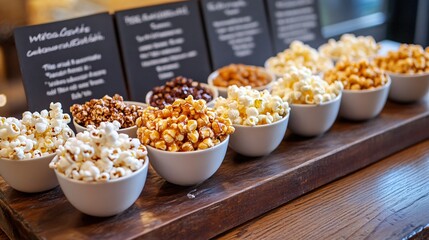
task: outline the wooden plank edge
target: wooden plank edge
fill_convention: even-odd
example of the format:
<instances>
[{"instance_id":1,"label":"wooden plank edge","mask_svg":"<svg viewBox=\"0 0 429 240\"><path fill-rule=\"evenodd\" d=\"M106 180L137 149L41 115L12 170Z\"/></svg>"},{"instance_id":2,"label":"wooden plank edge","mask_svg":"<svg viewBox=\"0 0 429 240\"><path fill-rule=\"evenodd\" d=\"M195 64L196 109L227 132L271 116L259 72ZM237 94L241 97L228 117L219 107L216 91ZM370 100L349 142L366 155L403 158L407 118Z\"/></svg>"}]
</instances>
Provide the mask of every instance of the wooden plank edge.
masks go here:
<instances>
[{"instance_id":1,"label":"wooden plank edge","mask_svg":"<svg viewBox=\"0 0 429 240\"><path fill-rule=\"evenodd\" d=\"M4 202L4 196L0 195L0 227L1 229L9 239L29 239L27 240L40 239L31 230L30 226L25 225L25 221L20 221L21 217L20 215L15 213L14 210L9 207L7 203Z\"/></svg>"}]
</instances>

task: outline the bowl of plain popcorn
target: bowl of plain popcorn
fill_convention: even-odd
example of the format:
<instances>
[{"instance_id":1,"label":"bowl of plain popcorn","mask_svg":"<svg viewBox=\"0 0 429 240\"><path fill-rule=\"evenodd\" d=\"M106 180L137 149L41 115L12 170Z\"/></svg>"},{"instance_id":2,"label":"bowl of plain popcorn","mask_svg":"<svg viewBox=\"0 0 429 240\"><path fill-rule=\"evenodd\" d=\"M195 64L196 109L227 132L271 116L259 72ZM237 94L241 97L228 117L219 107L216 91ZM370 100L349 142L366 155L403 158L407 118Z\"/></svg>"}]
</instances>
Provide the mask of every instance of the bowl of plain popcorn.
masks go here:
<instances>
[{"instance_id":1,"label":"bowl of plain popcorn","mask_svg":"<svg viewBox=\"0 0 429 240\"><path fill-rule=\"evenodd\" d=\"M225 156L229 139L229 135L235 131L229 119L218 116L211 108L207 108L205 100L194 100L191 95L184 99L176 99L172 105L167 105L164 109L160 109L153 107L149 107L145 109L141 117L137 119L137 134L141 142L147 147L152 166L157 173L163 178L171 183L184 186L188 186L198 184L204 181L213 175L220 166Z\"/></svg>"},{"instance_id":2,"label":"bowl of plain popcorn","mask_svg":"<svg viewBox=\"0 0 429 240\"><path fill-rule=\"evenodd\" d=\"M45 191L55 187L59 184L54 174L49 168L49 163L54 158L56 150L68 139L74 136L74 132L69 128L68 124L72 120L68 114L64 114L60 103L50 103L50 110L44 110L32 113L27 111L22 114L22 119L0 117L0 174L11 187L19 191L32 193Z\"/></svg>"},{"instance_id":3,"label":"bowl of plain popcorn","mask_svg":"<svg viewBox=\"0 0 429 240\"><path fill-rule=\"evenodd\" d=\"M429 46L425 50L421 45L402 44L397 51L392 51L388 52L387 56L382 56L375 58L374 62L380 68L385 70L390 77L392 82L389 94L389 99L399 102L414 102L423 99L429 91Z\"/></svg>"},{"instance_id":4,"label":"bowl of plain popcorn","mask_svg":"<svg viewBox=\"0 0 429 240\"><path fill-rule=\"evenodd\" d=\"M293 133L308 137L320 135L329 130L332 126L338 114L341 100L342 86L341 82L334 82L329 84L318 75L313 75L309 69L304 67L299 68L293 67L276 82L272 89L272 94L281 98L289 103L291 108L291 114L289 128Z\"/></svg>"},{"instance_id":5,"label":"bowl of plain popcorn","mask_svg":"<svg viewBox=\"0 0 429 240\"><path fill-rule=\"evenodd\" d=\"M340 116L347 119L359 121L371 119L380 114L386 102L388 95L391 82L389 76L384 73L384 71L378 68L373 64L367 60L361 60L354 62L347 60L342 60L336 64L335 68L332 69L325 73L324 77L326 81L330 83L338 81L341 81L344 87L340 110Z\"/></svg>"},{"instance_id":6,"label":"bowl of plain popcorn","mask_svg":"<svg viewBox=\"0 0 429 240\"><path fill-rule=\"evenodd\" d=\"M70 111L73 117L73 123L77 132L81 132L86 131L89 125L99 126L103 122L109 122L118 121L120 125L119 133L123 133L135 138L137 129L135 122L143 110L147 105L143 103L128 101L124 101L122 96L116 94L112 97L106 95L100 99L93 99L83 104L75 104L70 107Z\"/></svg>"},{"instance_id":7,"label":"bowl of plain popcorn","mask_svg":"<svg viewBox=\"0 0 429 240\"><path fill-rule=\"evenodd\" d=\"M292 67L305 67L311 70L312 74L318 74L328 70L333 67L333 63L329 57L322 55L316 50L305 44L299 41L294 41L290 44L289 48L266 60L265 64L265 68L270 72L274 74L278 78L282 77L286 72L287 74Z\"/></svg>"},{"instance_id":8,"label":"bowl of plain popcorn","mask_svg":"<svg viewBox=\"0 0 429 240\"><path fill-rule=\"evenodd\" d=\"M289 107L288 103L283 101L280 97L273 96L266 90L260 91L252 89L249 86L245 87L230 86L228 89L228 98L219 97L216 101L214 109L218 115L230 119L235 129L235 133L231 136L229 145L233 150L242 155L255 157L267 155L276 149L281 142L285 134L289 118Z\"/></svg>"},{"instance_id":9,"label":"bowl of plain popcorn","mask_svg":"<svg viewBox=\"0 0 429 240\"><path fill-rule=\"evenodd\" d=\"M134 203L141 193L145 184L148 170L148 159L146 147L142 145L137 138L131 138L125 134L118 133L120 123L116 121L112 123L108 122L100 124L98 128L92 126L88 126L88 130L77 134L75 138L69 138L64 145L59 147L56 155L49 165L55 172L61 188L69 202L77 209L82 212L89 215L101 217L112 216L122 212L128 208Z\"/></svg>"}]
</instances>

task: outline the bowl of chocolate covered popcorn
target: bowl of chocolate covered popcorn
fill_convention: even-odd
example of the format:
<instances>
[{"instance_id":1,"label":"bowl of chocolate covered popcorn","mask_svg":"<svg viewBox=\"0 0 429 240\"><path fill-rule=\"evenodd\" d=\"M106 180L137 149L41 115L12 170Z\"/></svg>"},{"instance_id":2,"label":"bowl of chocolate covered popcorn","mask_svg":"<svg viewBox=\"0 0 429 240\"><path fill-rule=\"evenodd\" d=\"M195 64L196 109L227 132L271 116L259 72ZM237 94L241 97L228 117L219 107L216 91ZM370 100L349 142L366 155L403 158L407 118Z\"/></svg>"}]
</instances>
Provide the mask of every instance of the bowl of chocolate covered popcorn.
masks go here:
<instances>
[{"instance_id":1,"label":"bowl of chocolate covered popcorn","mask_svg":"<svg viewBox=\"0 0 429 240\"><path fill-rule=\"evenodd\" d=\"M290 130L295 134L308 137L320 135L329 130L335 122L340 106L342 90L343 85L339 81L329 84L322 79L319 75L315 75L307 68L303 67L299 68L293 66L289 71L273 85L272 94L281 98L289 103L291 108L291 114L289 126Z\"/></svg>"},{"instance_id":2,"label":"bowl of chocolate covered popcorn","mask_svg":"<svg viewBox=\"0 0 429 240\"><path fill-rule=\"evenodd\" d=\"M197 82L189 78L179 76L167 82L161 86L157 86L147 93L146 98L146 102L148 105L162 109L167 105L171 105L176 99L184 99L191 94L195 100L204 99L209 107L213 105L213 100L218 97L218 90L215 88L204 83Z\"/></svg>"},{"instance_id":3,"label":"bowl of chocolate covered popcorn","mask_svg":"<svg viewBox=\"0 0 429 240\"><path fill-rule=\"evenodd\" d=\"M27 111L22 114L22 119L0 117L0 174L9 185L16 190L30 193L46 191L57 186L58 182L55 175L49 167L50 161L54 158L56 150L68 139L74 136L74 132L69 128L68 124L72 120L68 114L64 114L60 103L50 103L50 110L44 110L32 113Z\"/></svg>"},{"instance_id":4,"label":"bowl of chocolate covered popcorn","mask_svg":"<svg viewBox=\"0 0 429 240\"><path fill-rule=\"evenodd\" d=\"M213 175L220 166L225 156L229 139L229 135L235 131L229 119L218 116L211 108L207 108L206 104L204 100L194 100L192 96L189 96L185 99L178 99L174 101L172 105L167 105L162 109L151 107L146 108L141 116L137 121L138 130L137 134L142 144L146 145L152 166L157 173L166 180L171 183L184 186L188 186L198 184L204 181Z\"/></svg>"},{"instance_id":5,"label":"bowl of chocolate covered popcorn","mask_svg":"<svg viewBox=\"0 0 429 240\"><path fill-rule=\"evenodd\" d=\"M245 87L238 87L234 85L228 88L228 98L219 97L215 103L215 111L220 116L230 119L235 129L235 133L231 137L229 145L234 151L242 155L255 157L267 155L276 149L282 141L287 129L290 109L289 104L277 96L273 96L266 90L260 91L253 89L249 86Z\"/></svg>"},{"instance_id":6,"label":"bowl of chocolate covered popcorn","mask_svg":"<svg viewBox=\"0 0 429 240\"><path fill-rule=\"evenodd\" d=\"M64 145L59 147L56 155L49 165L55 172L61 188L69 202L78 210L88 215L101 217L112 216L122 212L129 208L136 200L142 192L147 176L149 160L147 154L146 147L142 145L137 138L130 138L127 134L118 133L120 123L116 121L112 123L108 122L103 122L96 128L92 125L88 126L87 131L81 132L74 137L67 140Z\"/></svg>"},{"instance_id":7,"label":"bowl of chocolate covered popcorn","mask_svg":"<svg viewBox=\"0 0 429 240\"><path fill-rule=\"evenodd\" d=\"M397 51L392 51L388 52L387 56L380 56L374 59L374 63L380 68L386 71L392 81L389 93L389 99L399 102L405 102L405 103L418 101L424 98L429 91L429 46L424 49L421 45L406 44L402 44Z\"/></svg>"},{"instance_id":8,"label":"bowl of chocolate covered popcorn","mask_svg":"<svg viewBox=\"0 0 429 240\"><path fill-rule=\"evenodd\" d=\"M106 95L100 99L93 99L83 104L75 104L70 107L70 111L73 117L73 123L77 132L82 132L86 130L89 125L99 126L103 122L109 122L118 121L120 125L119 133L123 133L135 138L137 129L135 122L146 106L146 104L137 102L128 101L124 101L122 96L116 94L112 97Z\"/></svg>"}]
</instances>

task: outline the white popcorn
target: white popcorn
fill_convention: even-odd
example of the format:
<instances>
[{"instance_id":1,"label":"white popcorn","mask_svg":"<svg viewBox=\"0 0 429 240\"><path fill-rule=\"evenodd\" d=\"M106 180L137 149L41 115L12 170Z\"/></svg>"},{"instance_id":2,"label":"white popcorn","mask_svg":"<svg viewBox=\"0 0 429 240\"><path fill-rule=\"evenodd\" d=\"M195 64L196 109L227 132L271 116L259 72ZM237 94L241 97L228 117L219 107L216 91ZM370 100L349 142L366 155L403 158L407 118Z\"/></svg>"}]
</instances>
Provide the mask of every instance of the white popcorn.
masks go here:
<instances>
[{"instance_id":1,"label":"white popcorn","mask_svg":"<svg viewBox=\"0 0 429 240\"><path fill-rule=\"evenodd\" d=\"M319 54L317 50L299 41L294 41L290 44L289 48L284 51L277 54L277 56L269 58L267 62L267 70L273 73L278 76L280 76L288 72L290 68L303 66L308 68L315 74L326 71L332 68L333 64L329 57L324 56Z\"/></svg>"},{"instance_id":2,"label":"white popcorn","mask_svg":"<svg viewBox=\"0 0 429 240\"><path fill-rule=\"evenodd\" d=\"M115 121L112 123L104 122L97 128L91 125L87 127L88 131L78 133L75 138L70 138L65 142L64 146L60 146L57 151L57 157L48 165L69 178L87 182L92 182L107 181L127 176L138 170L143 166L144 162L148 160L146 148L135 138L130 138L125 134L117 134L120 126L119 122Z\"/></svg>"},{"instance_id":3,"label":"white popcorn","mask_svg":"<svg viewBox=\"0 0 429 240\"><path fill-rule=\"evenodd\" d=\"M288 73L284 74L282 78L275 82L272 88L272 94L281 97L282 99L290 104L319 104L333 100L341 93L343 86L341 82L337 81L331 84L330 85L319 76L317 75L313 75L309 69L303 67L301 68L292 67Z\"/></svg>"},{"instance_id":4,"label":"white popcorn","mask_svg":"<svg viewBox=\"0 0 429 240\"><path fill-rule=\"evenodd\" d=\"M380 45L376 43L376 42L372 36L361 36L357 37L352 34L343 34L338 42L333 39L329 39L328 43L324 44L319 47L319 52L323 55L337 60L347 58L354 60L358 60L373 57L377 54L380 48Z\"/></svg>"},{"instance_id":5,"label":"white popcorn","mask_svg":"<svg viewBox=\"0 0 429 240\"><path fill-rule=\"evenodd\" d=\"M42 110L40 113L36 112L32 113L27 111L22 114L22 119L0 117L0 144L1 148L0 153L0 158L6 158L15 160L35 158L45 156L54 153L59 146L67 139L74 136L73 131L69 128L68 123L70 123L70 117L68 114L64 114L60 103L50 103L50 110Z\"/></svg>"},{"instance_id":6,"label":"white popcorn","mask_svg":"<svg viewBox=\"0 0 429 240\"><path fill-rule=\"evenodd\" d=\"M238 87L234 85L228 88L228 98L219 97L215 102L215 106L214 107L217 114L223 117L230 119L233 124L251 126L269 124L278 121L284 117L289 113L289 105L279 97L271 95L267 90L261 91L254 90L249 87Z\"/></svg>"}]
</instances>

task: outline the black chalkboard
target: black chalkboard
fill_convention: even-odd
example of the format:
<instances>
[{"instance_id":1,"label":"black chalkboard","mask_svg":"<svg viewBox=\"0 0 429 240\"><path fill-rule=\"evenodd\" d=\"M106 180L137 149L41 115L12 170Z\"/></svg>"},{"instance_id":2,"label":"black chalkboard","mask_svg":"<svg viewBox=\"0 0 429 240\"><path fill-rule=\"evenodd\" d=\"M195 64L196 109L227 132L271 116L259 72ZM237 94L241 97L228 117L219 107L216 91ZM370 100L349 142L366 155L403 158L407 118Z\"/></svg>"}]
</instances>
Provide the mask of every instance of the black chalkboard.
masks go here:
<instances>
[{"instance_id":1,"label":"black chalkboard","mask_svg":"<svg viewBox=\"0 0 429 240\"><path fill-rule=\"evenodd\" d=\"M290 43L294 40L299 40L315 48L325 41L321 33L320 20L318 12L318 0L266 0L268 11L270 25L273 36L274 46L277 53L289 47Z\"/></svg>"},{"instance_id":2,"label":"black chalkboard","mask_svg":"<svg viewBox=\"0 0 429 240\"><path fill-rule=\"evenodd\" d=\"M180 75L186 77L202 82L207 82L207 78L211 71L210 66L207 48L202 27L199 9L196 0L176 3L166 4L122 11L115 13L124 63L131 96L134 100L144 101L146 93L156 86L162 85L168 80Z\"/></svg>"},{"instance_id":3,"label":"black chalkboard","mask_svg":"<svg viewBox=\"0 0 429 240\"><path fill-rule=\"evenodd\" d=\"M202 0L201 2L210 49L213 68L217 69L223 66L233 63L240 63L252 65L263 66L265 60L273 55L273 49L268 27L264 1L262 0Z\"/></svg>"},{"instance_id":4,"label":"black chalkboard","mask_svg":"<svg viewBox=\"0 0 429 240\"><path fill-rule=\"evenodd\" d=\"M68 111L70 106L74 103L81 103L94 98L100 98L107 94L112 95L117 93L127 98L126 86L124 81L114 28L112 16L106 13L89 16L46 24L23 27L15 29L15 38L29 111L38 111L49 108L49 102L62 102L64 110Z\"/></svg>"}]
</instances>

